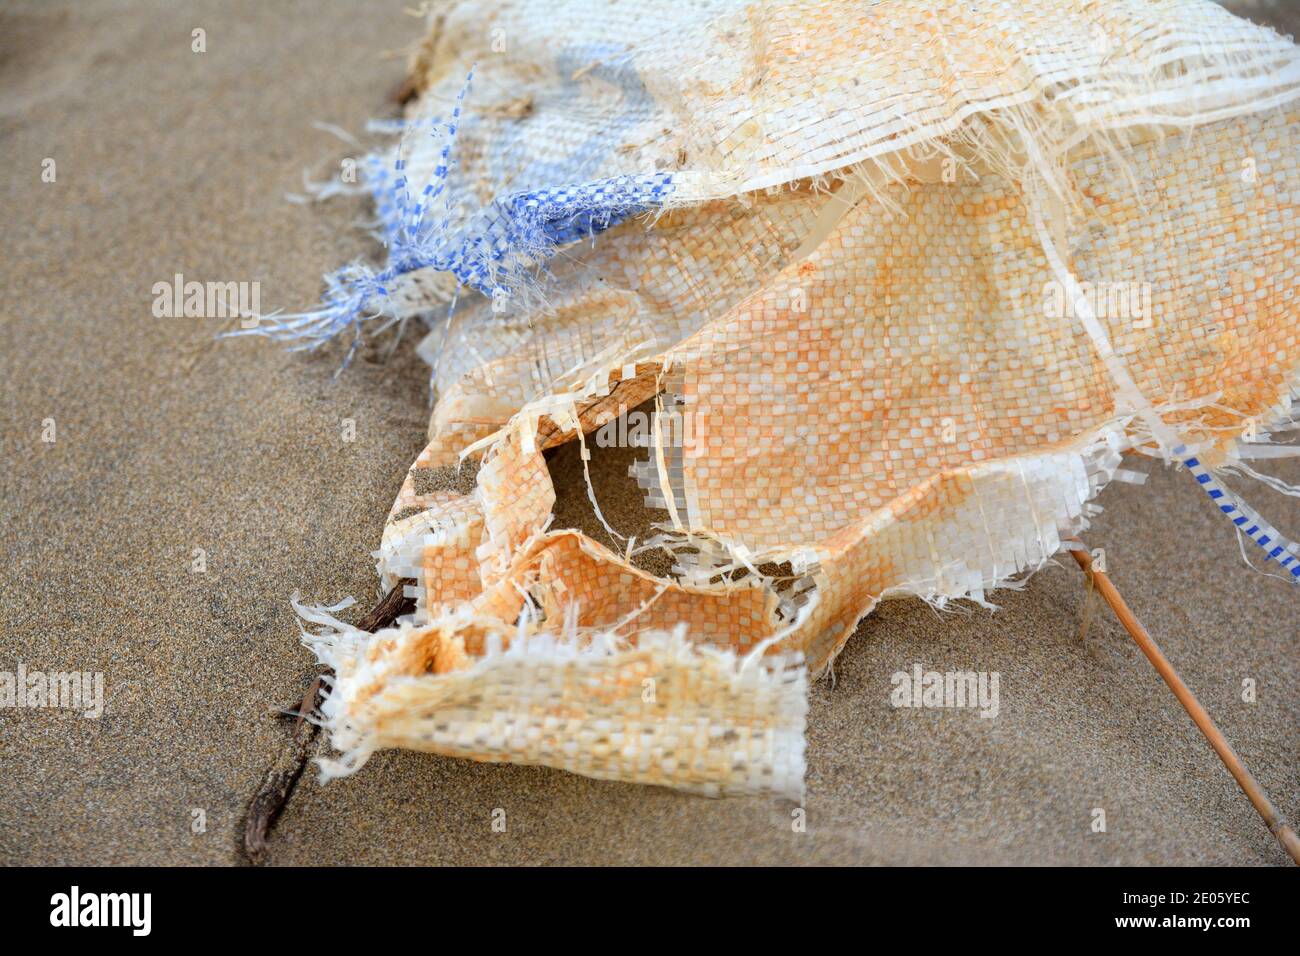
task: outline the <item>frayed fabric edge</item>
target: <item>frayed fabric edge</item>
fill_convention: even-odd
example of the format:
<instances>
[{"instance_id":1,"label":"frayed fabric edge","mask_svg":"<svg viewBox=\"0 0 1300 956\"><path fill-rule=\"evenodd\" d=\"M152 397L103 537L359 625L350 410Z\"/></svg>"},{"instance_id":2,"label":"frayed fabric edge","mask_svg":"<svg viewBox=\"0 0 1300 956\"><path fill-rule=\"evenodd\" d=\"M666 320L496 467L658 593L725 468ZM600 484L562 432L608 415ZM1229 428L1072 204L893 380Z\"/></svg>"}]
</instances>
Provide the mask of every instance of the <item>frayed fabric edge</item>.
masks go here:
<instances>
[{"instance_id":1,"label":"frayed fabric edge","mask_svg":"<svg viewBox=\"0 0 1300 956\"><path fill-rule=\"evenodd\" d=\"M663 785L708 796L763 793L802 799L804 777L808 674L798 654L755 662L726 651L689 642L684 627L642 634L634 647L613 634L565 635L553 632L506 638L497 631L484 655L463 668L440 674L407 674L390 670L402 647L427 638L431 629L464 627L465 621L437 621L427 626L406 624L371 635L314 612L320 631L305 635L303 643L338 674L321 708L321 721L341 757L319 759L323 780L354 774L377 750L399 747L482 761L547 766L594 778ZM376 645L388 645L382 656L371 652Z\"/></svg>"}]
</instances>

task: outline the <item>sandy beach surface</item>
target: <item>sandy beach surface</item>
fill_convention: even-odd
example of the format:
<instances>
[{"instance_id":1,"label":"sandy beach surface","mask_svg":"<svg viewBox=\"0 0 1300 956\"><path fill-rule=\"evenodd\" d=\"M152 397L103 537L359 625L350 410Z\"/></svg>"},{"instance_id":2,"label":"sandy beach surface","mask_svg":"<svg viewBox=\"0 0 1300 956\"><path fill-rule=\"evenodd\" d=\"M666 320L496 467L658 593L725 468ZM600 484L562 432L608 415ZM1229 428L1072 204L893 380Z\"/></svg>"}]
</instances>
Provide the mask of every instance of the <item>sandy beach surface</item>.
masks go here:
<instances>
[{"instance_id":1,"label":"sandy beach surface","mask_svg":"<svg viewBox=\"0 0 1300 956\"><path fill-rule=\"evenodd\" d=\"M153 284L173 278L259 282L264 310L315 303L323 271L377 250L358 225L368 210L360 197L307 206L285 202L306 169L322 179L357 151L313 122L361 133L368 118L392 115L406 49L423 31L398 2L169 2L158 0L0 3L0 399L0 669L102 671L106 702L100 719L47 709L0 709L0 863L238 864L246 803L289 740L293 724L270 710L299 698L319 669L301 645L289 594L327 603L354 594L360 612L378 597L371 550L427 424L426 372L408 340L389 362L373 347L336 379L342 349L295 355L261 339L214 343L218 320L155 317ZM804 830L790 802L764 798L713 800L531 768L479 764L406 752L380 753L355 776L323 785L310 767L272 834L268 864L837 863L1285 864L1286 857L1178 704L1103 605L1094 607L1086 640L1079 637L1086 596L1079 571L1067 561L996 597L1001 609L936 612L918 601L891 602L864 622L829 679L812 688ZM1188 476L1139 462L1148 484L1109 487L1088 544L1105 548L1114 581L1287 817L1300 818L1300 591L1244 565L1235 539ZM901 710L890 707L891 673L924 669L998 672L1001 713L993 720L969 710ZM640 520L620 452L595 462L602 503L616 522ZM1255 485L1248 497L1280 527L1300 534L1298 502ZM1300 14L1259 2L1239 5L1293 33ZM576 485L579 461L567 448L551 462L559 480ZM590 527L584 503L563 501L560 524ZM205 30L206 52L193 52L193 30ZM1297 483L1294 462L1271 470ZM1242 700L1244 679L1255 681L1256 700Z\"/></svg>"}]
</instances>

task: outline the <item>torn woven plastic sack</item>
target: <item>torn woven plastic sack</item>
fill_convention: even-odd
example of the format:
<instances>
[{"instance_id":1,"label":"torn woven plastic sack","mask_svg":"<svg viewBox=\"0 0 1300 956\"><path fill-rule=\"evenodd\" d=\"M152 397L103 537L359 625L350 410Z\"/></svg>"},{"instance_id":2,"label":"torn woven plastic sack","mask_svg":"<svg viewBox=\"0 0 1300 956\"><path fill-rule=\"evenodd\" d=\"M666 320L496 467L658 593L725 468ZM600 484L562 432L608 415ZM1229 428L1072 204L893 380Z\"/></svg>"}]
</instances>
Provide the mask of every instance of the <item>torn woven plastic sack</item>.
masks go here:
<instances>
[{"instance_id":1,"label":"torn woven plastic sack","mask_svg":"<svg viewBox=\"0 0 1300 956\"><path fill-rule=\"evenodd\" d=\"M1300 201L1300 56L1292 42L1203 0L987 2L596 2L519 1L436 4L411 76L417 93L402 141L367 165L389 255L384 268L352 267L334 278L322 309L263 325L259 331L311 346L370 321L423 320L436 397L429 438L396 500L377 555L384 586L409 588L417 608L394 627L369 635L316 610L310 644L336 674L322 714L342 755L327 771L350 772L377 749L397 746L716 793L802 793L807 678L824 672L877 601L896 596L976 601L1047 563L1096 511L1092 501L1131 452L1183 464L1231 523L1289 578L1300 577L1300 550L1217 480L1225 471L1256 475L1247 459L1286 452L1271 437L1290 427L1300 361L1296 228ZM556 493L545 453L591 435L647 401L659 410L635 474L661 526L648 541L554 527ZM689 442L669 424L690 420Z\"/></svg>"}]
</instances>

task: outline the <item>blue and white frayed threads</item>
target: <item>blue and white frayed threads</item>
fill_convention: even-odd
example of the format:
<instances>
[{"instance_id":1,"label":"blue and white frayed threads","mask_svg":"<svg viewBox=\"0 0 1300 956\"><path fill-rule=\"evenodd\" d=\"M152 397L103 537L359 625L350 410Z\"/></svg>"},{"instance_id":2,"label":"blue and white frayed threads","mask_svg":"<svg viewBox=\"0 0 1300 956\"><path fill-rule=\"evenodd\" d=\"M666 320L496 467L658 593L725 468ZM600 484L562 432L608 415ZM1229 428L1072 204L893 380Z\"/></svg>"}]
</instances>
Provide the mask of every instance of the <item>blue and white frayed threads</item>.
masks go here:
<instances>
[{"instance_id":1,"label":"blue and white frayed threads","mask_svg":"<svg viewBox=\"0 0 1300 956\"><path fill-rule=\"evenodd\" d=\"M1266 552L1267 558L1275 561L1288 572L1294 582L1300 583L1300 547L1287 539L1230 491L1217 482L1196 457L1189 455L1186 446L1181 445L1174 450L1174 454L1182 460L1198 483L1225 516L1262 549Z\"/></svg>"},{"instance_id":2,"label":"blue and white frayed threads","mask_svg":"<svg viewBox=\"0 0 1300 956\"><path fill-rule=\"evenodd\" d=\"M671 174L627 175L587 183L556 186L508 194L465 216L452 206L448 184L454 170L453 147L461 122L462 106L472 78L472 71L443 130L446 138L428 183L413 197L406 158L400 145L391 171L380 157L368 156L364 165L366 183L375 199L381 239L388 250L387 266L378 270L357 261L325 276L326 288L321 307L311 311L266 317L254 328L240 330L229 335L254 334L289 343L293 350L313 350L351 329L354 337L344 368L359 345L363 323L383 315L395 282L405 275L425 268L452 274L458 282L496 300L524 292L546 275L546 263L560 247L590 238L637 215L660 208L673 189ZM433 135L439 135L441 124L434 122ZM408 131L424 124L410 124Z\"/></svg>"}]
</instances>

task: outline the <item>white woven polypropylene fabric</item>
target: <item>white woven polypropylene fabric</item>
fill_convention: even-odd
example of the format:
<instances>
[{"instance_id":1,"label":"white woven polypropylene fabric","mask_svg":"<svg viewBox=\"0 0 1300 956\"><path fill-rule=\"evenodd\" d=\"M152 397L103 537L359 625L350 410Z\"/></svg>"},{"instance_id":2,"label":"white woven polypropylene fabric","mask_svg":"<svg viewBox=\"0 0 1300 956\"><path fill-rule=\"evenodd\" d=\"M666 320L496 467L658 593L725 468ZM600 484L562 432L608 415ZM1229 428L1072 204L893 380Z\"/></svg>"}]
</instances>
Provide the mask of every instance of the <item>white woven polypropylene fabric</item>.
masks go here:
<instances>
[{"instance_id":1,"label":"white woven polypropylene fabric","mask_svg":"<svg viewBox=\"0 0 1300 956\"><path fill-rule=\"evenodd\" d=\"M820 673L879 599L896 594L985 601L989 590L1048 561L1093 513L1091 501L1133 449L1211 469L1239 462L1243 424L1253 436L1289 419L1300 360L1296 226L1300 197L1300 59L1292 43L1201 0L1081 2L608 3L520 1L437 5L416 64L412 131L371 169L392 252L387 271L338 295L327 328L354 322L354 303L431 323L422 351L434 366L437 406L415 471L480 460L475 491L425 493L408 477L383 536L379 570L388 586L415 579L415 619L371 636L334 622L313 645L338 674L326 715L348 771L379 747L404 746L712 792L801 790L804 666ZM550 527L556 493L542 453L657 395L694 423L689 445L660 437L637 468L675 571L660 578L580 532ZM1298 558L1270 527L1251 537L1288 571Z\"/></svg>"}]
</instances>

